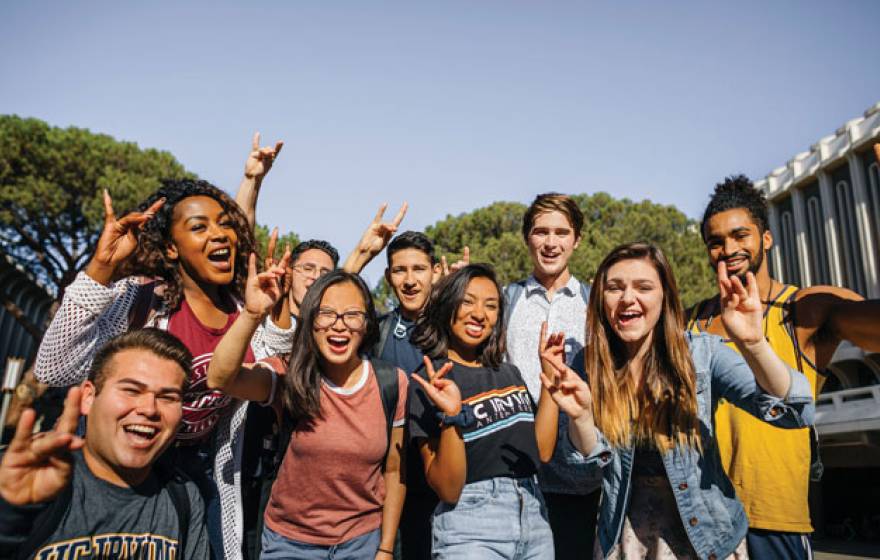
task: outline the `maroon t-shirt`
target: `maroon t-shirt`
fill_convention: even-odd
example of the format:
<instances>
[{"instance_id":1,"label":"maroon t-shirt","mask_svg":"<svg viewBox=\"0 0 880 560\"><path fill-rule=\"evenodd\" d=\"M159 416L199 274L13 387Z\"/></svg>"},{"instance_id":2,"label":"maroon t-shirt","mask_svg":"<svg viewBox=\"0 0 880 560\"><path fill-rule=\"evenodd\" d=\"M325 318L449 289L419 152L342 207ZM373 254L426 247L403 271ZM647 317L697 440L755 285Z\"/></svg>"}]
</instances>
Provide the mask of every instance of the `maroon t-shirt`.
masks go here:
<instances>
[{"instance_id":1,"label":"maroon t-shirt","mask_svg":"<svg viewBox=\"0 0 880 560\"><path fill-rule=\"evenodd\" d=\"M193 355L193 366L188 389L184 395L182 424L177 438L184 441L193 442L203 439L213 430L225 408L232 402L231 398L218 390L210 390L207 386L207 372L214 350L240 313L237 311L229 314L226 325L220 329L210 328L199 321L186 301L184 299L179 309L170 316L167 330L180 339ZM245 355L244 363L255 363L254 354L249 346Z\"/></svg>"}]
</instances>

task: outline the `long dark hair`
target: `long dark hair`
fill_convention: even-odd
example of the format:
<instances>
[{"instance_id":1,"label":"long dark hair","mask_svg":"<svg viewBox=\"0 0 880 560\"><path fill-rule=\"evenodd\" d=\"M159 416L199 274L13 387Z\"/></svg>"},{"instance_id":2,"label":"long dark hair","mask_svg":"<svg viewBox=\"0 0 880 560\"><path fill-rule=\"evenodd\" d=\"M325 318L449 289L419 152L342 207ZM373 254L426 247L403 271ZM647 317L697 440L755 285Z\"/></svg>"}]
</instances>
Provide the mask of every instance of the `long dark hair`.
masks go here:
<instances>
[{"instance_id":1,"label":"long dark hair","mask_svg":"<svg viewBox=\"0 0 880 560\"><path fill-rule=\"evenodd\" d=\"M591 290L587 322L586 369L593 394L594 415L598 427L614 446L622 447L637 442L653 444L660 450L677 445L701 448L696 395L696 376L684 330L683 313L673 272L662 251L650 243L636 242L618 246L609 253L599 266ZM611 326L605 312L604 296L608 271L614 264L627 260L644 260L651 264L659 276L663 292L662 311L653 332L652 346L644 360L641 387L637 386L631 373L623 344Z\"/></svg>"},{"instance_id":2,"label":"long dark hair","mask_svg":"<svg viewBox=\"0 0 880 560\"><path fill-rule=\"evenodd\" d=\"M165 286L161 296L169 310L176 309L184 297L179 262L167 259L166 249L170 241L174 209L178 203L189 197L204 196L214 199L234 221L237 240L233 282L223 287L235 300L242 301L248 268L247 261L249 255L256 247L252 229L246 217L236 202L223 191L204 180L180 179L165 181L161 187L136 208L137 211L144 211L161 198L167 201L145 225L139 236L138 248L132 257L120 271L122 276L139 275L162 279Z\"/></svg>"},{"instance_id":3,"label":"long dark hair","mask_svg":"<svg viewBox=\"0 0 880 560\"><path fill-rule=\"evenodd\" d=\"M451 326L457 312L464 299L468 285L474 278L487 278L495 285L499 295L499 304L498 317L491 334L476 351L482 365L496 368L502 363L506 350L506 336L505 313L502 291L492 267L486 264L471 264L443 278L434 288L425 309L418 319L411 340L433 359L447 358L450 340L452 336Z\"/></svg>"},{"instance_id":4,"label":"long dark hair","mask_svg":"<svg viewBox=\"0 0 880 560\"><path fill-rule=\"evenodd\" d=\"M314 339L313 326L325 292L331 286L350 282L359 289L365 305L366 315L364 335L358 350L359 354L369 349L377 343L379 333L375 310L369 289L360 276L341 270L335 270L319 278L308 290L300 306L301 318L294 335L293 346L288 373L283 379L284 390L283 403L289 414L297 421L302 420L307 422L320 416L320 396L322 376L319 363L320 352Z\"/></svg>"}]
</instances>

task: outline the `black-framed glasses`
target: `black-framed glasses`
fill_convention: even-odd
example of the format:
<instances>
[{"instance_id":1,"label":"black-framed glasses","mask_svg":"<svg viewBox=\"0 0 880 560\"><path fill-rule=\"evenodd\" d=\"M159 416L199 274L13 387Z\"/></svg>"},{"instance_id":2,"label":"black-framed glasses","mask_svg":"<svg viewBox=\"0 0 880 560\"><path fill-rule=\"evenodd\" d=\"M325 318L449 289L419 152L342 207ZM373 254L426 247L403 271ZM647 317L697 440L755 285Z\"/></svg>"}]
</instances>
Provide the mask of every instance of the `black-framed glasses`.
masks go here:
<instances>
[{"instance_id":1,"label":"black-framed glasses","mask_svg":"<svg viewBox=\"0 0 880 560\"><path fill-rule=\"evenodd\" d=\"M343 313L338 313L332 310L326 309L319 310L314 322L315 326L322 329L331 327L336 324L337 320L342 319L344 325L350 329L356 331L362 329L366 321L366 313L362 311L347 311Z\"/></svg>"}]
</instances>

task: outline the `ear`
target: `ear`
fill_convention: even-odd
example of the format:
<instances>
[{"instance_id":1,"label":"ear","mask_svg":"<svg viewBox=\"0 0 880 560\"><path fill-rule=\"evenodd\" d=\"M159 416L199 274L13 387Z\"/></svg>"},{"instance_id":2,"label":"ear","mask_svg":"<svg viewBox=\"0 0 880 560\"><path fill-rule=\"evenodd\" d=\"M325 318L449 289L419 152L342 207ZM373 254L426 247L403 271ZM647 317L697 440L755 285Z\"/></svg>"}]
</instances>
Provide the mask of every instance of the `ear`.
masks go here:
<instances>
[{"instance_id":1,"label":"ear","mask_svg":"<svg viewBox=\"0 0 880 560\"><path fill-rule=\"evenodd\" d=\"M582 238L580 235L576 235L574 244L573 245L573 250L575 250L578 248Z\"/></svg>"},{"instance_id":2,"label":"ear","mask_svg":"<svg viewBox=\"0 0 880 560\"><path fill-rule=\"evenodd\" d=\"M179 256L178 251L176 247L173 243L169 243L166 247L165 254L166 258L171 261L177 261Z\"/></svg>"},{"instance_id":3,"label":"ear","mask_svg":"<svg viewBox=\"0 0 880 560\"><path fill-rule=\"evenodd\" d=\"M97 391L96 386L91 381L87 380L83 382L81 388L82 390L80 410L82 416L87 416L94 403Z\"/></svg>"},{"instance_id":4,"label":"ear","mask_svg":"<svg viewBox=\"0 0 880 560\"><path fill-rule=\"evenodd\" d=\"M765 251L769 251L770 248L773 247L773 237L771 232L769 228L767 228L762 235L763 238Z\"/></svg>"},{"instance_id":5,"label":"ear","mask_svg":"<svg viewBox=\"0 0 880 560\"><path fill-rule=\"evenodd\" d=\"M442 275L442 266L440 262L436 262L432 268L432 286L436 284L441 279Z\"/></svg>"}]
</instances>

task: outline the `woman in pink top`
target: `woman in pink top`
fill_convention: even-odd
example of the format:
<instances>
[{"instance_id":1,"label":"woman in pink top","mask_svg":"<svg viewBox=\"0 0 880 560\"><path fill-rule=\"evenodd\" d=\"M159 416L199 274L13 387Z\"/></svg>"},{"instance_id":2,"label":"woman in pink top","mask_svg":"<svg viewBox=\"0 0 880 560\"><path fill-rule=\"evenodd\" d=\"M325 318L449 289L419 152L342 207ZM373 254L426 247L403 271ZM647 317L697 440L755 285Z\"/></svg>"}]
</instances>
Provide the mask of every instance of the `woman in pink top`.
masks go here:
<instances>
[{"instance_id":1,"label":"woman in pink top","mask_svg":"<svg viewBox=\"0 0 880 560\"><path fill-rule=\"evenodd\" d=\"M243 365L248 340L280 296L277 278L271 271L248 277L244 310L217 347L208 371L208 385L245 400L274 401L291 436L265 510L261 558L350 559L390 559L406 490L401 479L401 458L407 384L406 374L362 357L378 338L377 319L368 288L359 276L338 269L322 277L311 286L301 305L301 322L295 333L289 371L278 381L281 385L276 393L274 373L267 364Z\"/></svg>"}]
</instances>

